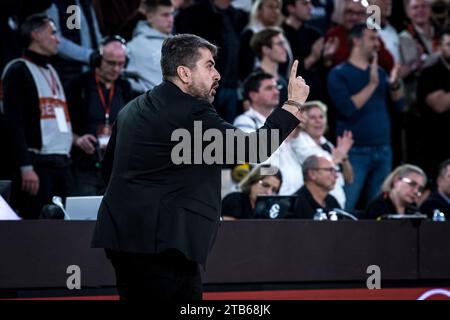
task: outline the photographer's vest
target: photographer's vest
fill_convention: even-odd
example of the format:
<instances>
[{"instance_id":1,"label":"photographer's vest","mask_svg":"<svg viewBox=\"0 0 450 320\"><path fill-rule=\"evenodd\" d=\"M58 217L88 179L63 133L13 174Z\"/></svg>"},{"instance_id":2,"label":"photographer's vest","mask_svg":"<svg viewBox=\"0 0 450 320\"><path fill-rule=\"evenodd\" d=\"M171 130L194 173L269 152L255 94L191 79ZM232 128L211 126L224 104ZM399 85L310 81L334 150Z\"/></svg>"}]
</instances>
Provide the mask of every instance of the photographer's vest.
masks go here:
<instances>
[{"instance_id":1,"label":"photographer's vest","mask_svg":"<svg viewBox=\"0 0 450 320\"><path fill-rule=\"evenodd\" d=\"M39 103L40 115L40 124L42 144L42 148L39 150L29 148L29 151L39 154L47 155L50 154L56 154L69 155L72 144L72 130L64 91L59 79L58 75L53 67L48 64L46 69L24 58L20 58L12 61L4 68L2 79L10 66L17 61L21 61L25 63L33 78L37 91Z\"/></svg>"}]
</instances>

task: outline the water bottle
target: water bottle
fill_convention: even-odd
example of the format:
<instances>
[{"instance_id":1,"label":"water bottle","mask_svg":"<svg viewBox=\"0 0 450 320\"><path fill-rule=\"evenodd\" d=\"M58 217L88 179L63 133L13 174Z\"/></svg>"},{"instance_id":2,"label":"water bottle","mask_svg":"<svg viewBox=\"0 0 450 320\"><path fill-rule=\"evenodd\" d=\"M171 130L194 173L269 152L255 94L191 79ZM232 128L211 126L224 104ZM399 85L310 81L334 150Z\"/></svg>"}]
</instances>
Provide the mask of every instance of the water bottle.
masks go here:
<instances>
[{"instance_id":1,"label":"water bottle","mask_svg":"<svg viewBox=\"0 0 450 320\"><path fill-rule=\"evenodd\" d=\"M332 221L338 221L338 217L336 211L331 211L327 214L329 215L329 220Z\"/></svg>"},{"instance_id":2,"label":"water bottle","mask_svg":"<svg viewBox=\"0 0 450 320\"><path fill-rule=\"evenodd\" d=\"M322 208L318 208L317 207L316 212L313 218L314 220L319 221L327 220L328 219L326 214L324 213Z\"/></svg>"},{"instance_id":3,"label":"water bottle","mask_svg":"<svg viewBox=\"0 0 450 320\"><path fill-rule=\"evenodd\" d=\"M439 210L440 209L435 209L433 212L433 216L432 220L435 221L439 222L446 221L446 219L444 213Z\"/></svg>"}]
</instances>

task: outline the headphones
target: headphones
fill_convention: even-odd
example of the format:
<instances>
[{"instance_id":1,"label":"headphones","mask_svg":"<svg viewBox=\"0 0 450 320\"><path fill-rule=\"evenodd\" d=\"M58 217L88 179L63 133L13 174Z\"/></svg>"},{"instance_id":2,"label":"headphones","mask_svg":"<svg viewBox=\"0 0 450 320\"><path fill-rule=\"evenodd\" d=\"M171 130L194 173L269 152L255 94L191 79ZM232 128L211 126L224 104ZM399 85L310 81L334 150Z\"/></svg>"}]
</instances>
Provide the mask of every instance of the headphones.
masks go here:
<instances>
[{"instance_id":1,"label":"headphones","mask_svg":"<svg viewBox=\"0 0 450 320\"><path fill-rule=\"evenodd\" d=\"M126 40L120 36L118 35L114 35L112 36L108 36L102 39L97 50L92 54L91 63L92 67L95 68L100 67L102 59L103 59L103 48L108 44L114 42L119 42L122 46L125 52L126 58L125 62L124 69L126 68L129 61L129 53L128 49L126 45Z\"/></svg>"}]
</instances>

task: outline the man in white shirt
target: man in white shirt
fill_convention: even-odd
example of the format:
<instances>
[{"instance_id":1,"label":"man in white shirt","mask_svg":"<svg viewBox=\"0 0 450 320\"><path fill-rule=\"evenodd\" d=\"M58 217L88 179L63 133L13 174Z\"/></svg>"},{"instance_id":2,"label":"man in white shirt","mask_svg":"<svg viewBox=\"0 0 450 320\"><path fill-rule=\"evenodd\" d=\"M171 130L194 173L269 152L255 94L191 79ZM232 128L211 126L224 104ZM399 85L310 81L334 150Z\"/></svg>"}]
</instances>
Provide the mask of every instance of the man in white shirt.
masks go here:
<instances>
[{"instance_id":1,"label":"man in white shirt","mask_svg":"<svg viewBox=\"0 0 450 320\"><path fill-rule=\"evenodd\" d=\"M277 83L273 76L264 72L259 72L251 74L247 77L243 84L243 91L244 98L250 101L250 109L236 118L234 122L235 126L246 132L252 132L263 126L267 118L279 103L279 91ZM290 137L288 137L279 148L265 163L269 163L281 169L283 180L279 194L282 195L290 195L297 191L303 184L303 178L301 165L295 155L290 143ZM298 135L298 130L293 130L292 136ZM235 190L237 186L231 186Z\"/></svg>"}]
</instances>

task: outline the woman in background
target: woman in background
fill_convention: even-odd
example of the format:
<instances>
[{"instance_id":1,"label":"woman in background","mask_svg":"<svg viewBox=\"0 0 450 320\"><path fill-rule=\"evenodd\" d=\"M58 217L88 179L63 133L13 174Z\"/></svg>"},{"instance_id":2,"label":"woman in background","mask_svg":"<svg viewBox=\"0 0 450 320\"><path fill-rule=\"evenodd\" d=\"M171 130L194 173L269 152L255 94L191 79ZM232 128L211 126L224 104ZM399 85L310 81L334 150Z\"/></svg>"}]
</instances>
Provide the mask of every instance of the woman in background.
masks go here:
<instances>
[{"instance_id":1,"label":"woman in background","mask_svg":"<svg viewBox=\"0 0 450 320\"><path fill-rule=\"evenodd\" d=\"M222 202L222 214L223 220L248 219L253 218L257 197L261 195L277 195L280 189L282 182L282 177L281 172L277 167L268 165L261 165L256 167L241 181L240 186L241 192L234 192L227 195Z\"/></svg>"},{"instance_id":2,"label":"woman in background","mask_svg":"<svg viewBox=\"0 0 450 320\"><path fill-rule=\"evenodd\" d=\"M346 200L344 189L344 184L353 182L353 170L350 162L348 159L348 153L353 144L352 132L348 131L344 132L343 136L337 138L337 146L335 146L323 136L327 128L327 106L320 101L311 101L306 103L303 106L307 116L307 120L303 126L298 136L291 142L294 150L301 164L311 155L324 155L329 157L333 160L334 164L340 167L341 171L337 173L338 177L334 189L329 193L336 198L342 208L344 208Z\"/></svg>"},{"instance_id":3,"label":"woman in background","mask_svg":"<svg viewBox=\"0 0 450 320\"><path fill-rule=\"evenodd\" d=\"M427 178L423 170L416 166L410 164L406 164L398 167L386 178L382 186L382 193L371 202L366 210L365 218L371 219L375 219L387 214L397 214L402 215L411 214L418 211L417 203L426 186Z\"/></svg>"}]
</instances>

